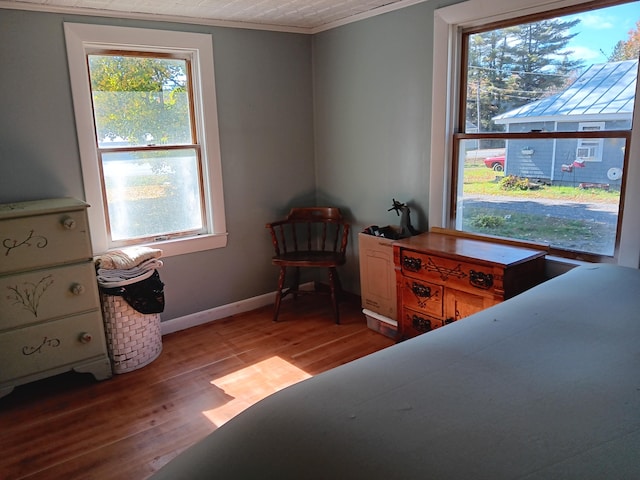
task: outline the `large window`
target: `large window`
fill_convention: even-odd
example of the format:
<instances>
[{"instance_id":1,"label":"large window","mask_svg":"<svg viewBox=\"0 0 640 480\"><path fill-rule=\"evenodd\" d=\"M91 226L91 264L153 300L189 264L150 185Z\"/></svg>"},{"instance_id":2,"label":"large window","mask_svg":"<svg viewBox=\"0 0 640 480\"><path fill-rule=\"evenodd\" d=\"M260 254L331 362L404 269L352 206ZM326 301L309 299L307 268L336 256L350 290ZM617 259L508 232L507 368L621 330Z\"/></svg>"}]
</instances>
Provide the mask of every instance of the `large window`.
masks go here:
<instances>
[{"instance_id":1,"label":"large window","mask_svg":"<svg viewBox=\"0 0 640 480\"><path fill-rule=\"evenodd\" d=\"M447 60L457 63L447 74L450 96L439 107L451 117L443 129L434 128L434 142L443 134L445 147L431 150L445 156L440 167L438 157L432 157L432 171L446 184L432 193L440 193L441 226L472 234L543 245L553 254L566 257L602 261L615 261L619 254L626 192L637 187L630 185L628 170L636 160L630 154L638 70L640 2L588 4L588 14L581 2L560 1L555 10L546 11L532 2L530 11L520 5L516 16L508 19L503 10L489 21L470 17L469 12L461 16L457 6L445 8L440 20L449 30L452 48L446 49ZM602 33L605 19L617 19L611 34ZM620 28L622 20L631 22L628 29ZM455 15L466 17L456 24ZM589 45L597 56L587 54Z\"/></svg>"},{"instance_id":2,"label":"large window","mask_svg":"<svg viewBox=\"0 0 640 480\"><path fill-rule=\"evenodd\" d=\"M95 252L128 245L149 244L162 247L168 255L223 246L226 242L213 76L211 37L206 35L74 24L65 24L71 75L86 195L91 206L89 213Z\"/></svg>"}]
</instances>

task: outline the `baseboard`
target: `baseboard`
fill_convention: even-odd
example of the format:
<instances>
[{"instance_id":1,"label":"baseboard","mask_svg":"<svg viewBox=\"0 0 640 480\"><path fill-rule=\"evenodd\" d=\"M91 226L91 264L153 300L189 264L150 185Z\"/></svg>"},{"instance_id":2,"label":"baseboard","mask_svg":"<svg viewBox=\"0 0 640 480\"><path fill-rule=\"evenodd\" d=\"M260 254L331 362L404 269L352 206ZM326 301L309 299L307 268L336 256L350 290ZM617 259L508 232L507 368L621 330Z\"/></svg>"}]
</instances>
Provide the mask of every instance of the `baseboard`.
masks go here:
<instances>
[{"instance_id":1,"label":"baseboard","mask_svg":"<svg viewBox=\"0 0 640 480\"><path fill-rule=\"evenodd\" d=\"M161 334L164 335L225 318L237 314L246 312L269 305L275 304L275 292L266 294L246 299L195 313L161 322ZM313 289L313 282L300 285L301 289ZM284 301L289 300L288 296Z\"/></svg>"}]
</instances>

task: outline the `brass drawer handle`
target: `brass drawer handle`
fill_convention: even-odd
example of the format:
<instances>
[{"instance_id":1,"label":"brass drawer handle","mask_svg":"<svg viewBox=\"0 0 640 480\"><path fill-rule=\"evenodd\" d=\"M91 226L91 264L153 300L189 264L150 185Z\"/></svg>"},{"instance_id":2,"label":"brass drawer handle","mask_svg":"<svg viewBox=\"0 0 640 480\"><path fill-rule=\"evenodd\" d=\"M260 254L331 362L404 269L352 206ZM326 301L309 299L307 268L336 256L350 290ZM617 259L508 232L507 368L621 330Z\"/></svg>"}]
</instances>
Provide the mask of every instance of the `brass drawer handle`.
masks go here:
<instances>
[{"instance_id":1,"label":"brass drawer handle","mask_svg":"<svg viewBox=\"0 0 640 480\"><path fill-rule=\"evenodd\" d=\"M432 330L431 321L422 317L416 315L412 315L412 325L414 329L422 333L428 332Z\"/></svg>"},{"instance_id":2,"label":"brass drawer handle","mask_svg":"<svg viewBox=\"0 0 640 480\"><path fill-rule=\"evenodd\" d=\"M412 286L411 288L414 294L418 297L426 298L430 298L431 296L431 288L429 287L416 282L413 282Z\"/></svg>"},{"instance_id":3,"label":"brass drawer handle","mask_svg":"<svg viewBox=\"0 0 640 480\"><path fill-rule=\"evenodd\" d=\"M410 271L417 272L421 269L422 265L421 264L421 259L419 258L404 256L402 262L403 260L403 265L406 269Z\"/></svg>"},{"instance_id":4,"label":"brass drawer handle","mask_svg":"<svg viewBox=\"0 0 640 480\"><path fill-rule=\"evenodd\" d=\"M493 285L493 275L473 270L469 270L469 280L471 285L477 288L484 289L490 289Z\"/></svg>"}]
</instances>

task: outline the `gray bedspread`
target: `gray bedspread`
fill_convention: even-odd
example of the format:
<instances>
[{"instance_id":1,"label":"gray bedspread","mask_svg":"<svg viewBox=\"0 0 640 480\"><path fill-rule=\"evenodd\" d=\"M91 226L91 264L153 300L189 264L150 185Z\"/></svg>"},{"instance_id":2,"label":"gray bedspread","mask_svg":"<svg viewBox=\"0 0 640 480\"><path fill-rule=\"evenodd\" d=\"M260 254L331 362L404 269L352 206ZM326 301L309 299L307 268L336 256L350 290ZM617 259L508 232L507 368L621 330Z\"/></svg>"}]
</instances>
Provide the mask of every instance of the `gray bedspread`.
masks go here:
<instances>
[{"instance_id":1,"label":"gray bedspread","mask_svg":"<svg viewBox=\"0 0 640 480\"><path fill-rule=\"evenodd\" d=\"M490 309L304 381L275 394L243 412L161 469L153 479L580 479L640 479L640 270L608 265L592 265L577 268Z\"/></svg>"}]
</instances>

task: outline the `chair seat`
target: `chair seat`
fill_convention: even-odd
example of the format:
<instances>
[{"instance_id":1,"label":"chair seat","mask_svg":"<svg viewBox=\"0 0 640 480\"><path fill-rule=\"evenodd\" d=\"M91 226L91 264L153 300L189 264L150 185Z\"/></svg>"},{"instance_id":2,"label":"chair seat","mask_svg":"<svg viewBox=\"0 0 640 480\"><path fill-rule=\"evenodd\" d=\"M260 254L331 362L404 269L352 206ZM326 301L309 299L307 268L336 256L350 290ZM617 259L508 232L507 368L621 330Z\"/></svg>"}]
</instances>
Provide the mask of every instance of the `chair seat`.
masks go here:
<instances>
[{"instance_id":1,"label":"chair seat","mask_svg":"<svg viewBox=\"0 0 640 480\"><path fill-rule=\"evenodd\" d=\"M274 256L271 262L275 265L283 265L295 267L334 267L342 265L345 263L345 255L339 252L325 251L299 251L295 252L289 252L279 255Z\"/></svg>"}]
</instances>

